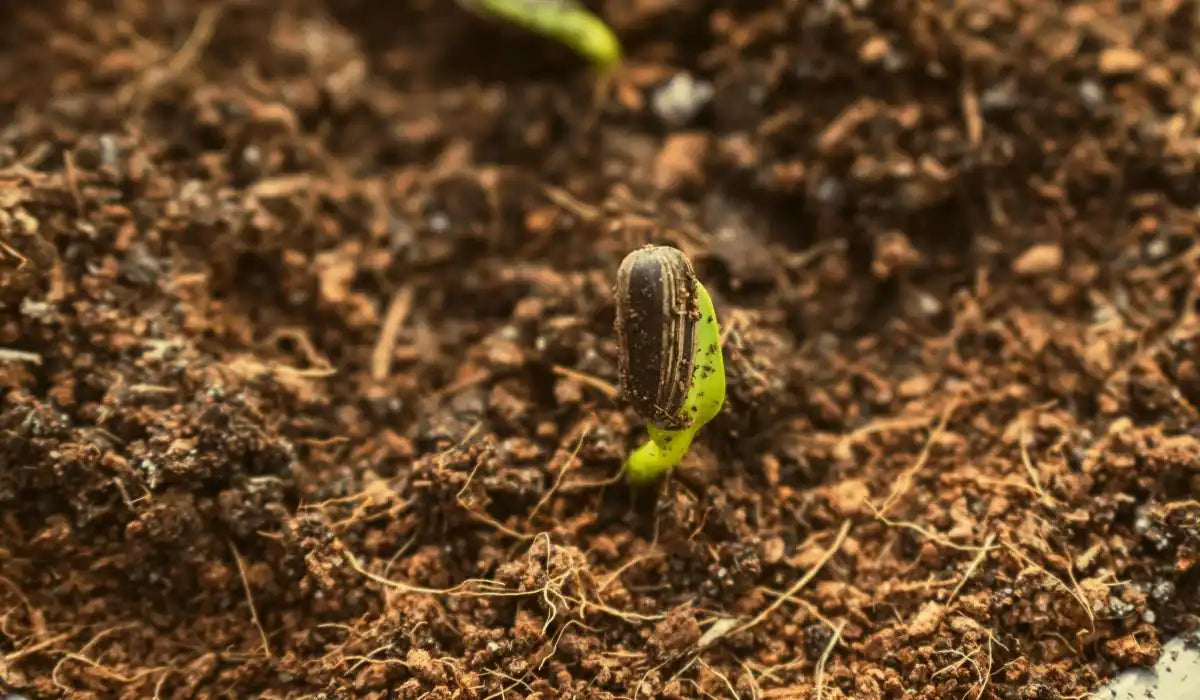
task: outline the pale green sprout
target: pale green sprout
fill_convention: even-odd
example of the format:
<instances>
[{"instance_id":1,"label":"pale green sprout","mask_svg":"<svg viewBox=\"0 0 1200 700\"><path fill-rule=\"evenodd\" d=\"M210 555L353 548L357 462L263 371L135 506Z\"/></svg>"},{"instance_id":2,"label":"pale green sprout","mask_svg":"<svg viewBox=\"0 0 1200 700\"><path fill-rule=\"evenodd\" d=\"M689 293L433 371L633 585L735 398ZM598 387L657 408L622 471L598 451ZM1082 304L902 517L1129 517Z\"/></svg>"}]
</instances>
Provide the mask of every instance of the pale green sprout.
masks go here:
<instances>
[{"instance_id":1,"label":"pale green sprout","mask_svg":"<svg viewBox=\"0 0 1200 700\"><path fill-rule=\"evenodd\" d=\"M719 322L708 290L695 277L688 259L675 248L649 246L633 252L623 261L617 284L617 328L623 392L647 423L648 440L629 455L625 467L630 481L638 485L651 482L673 469L686 456L697 432L721 411L726 391Z\"/></svg>"},{"instance_id":2,"label":"pale green sprout","mask_svg":"<svg viewBox=\"0 0 1200 700\"><path fill-rule=\"evenodd\" d=\"M709 294L702 284L697 281L699 306L702 318L696 351L697 355L705 354L703 348L715 345L717 349L711 356L711 370L694 379L684 406L685 416L695 406L694 419L689 426L677 429L661 428L652 423L646 426L650 439L634 451L628 458L626 468L631 481L638 483L653 481L679 464L686 455L697 432L720 412L725 396L725 377L720 347L720 330Z\"/></svg>"},{"instance_id":3,"label":"pale green sprout","mask_svg":"<svg viewBox=\"0 0 1200 700\"><path fill-rule=\"evenodd\" d=\"M491 16L562 43L587 59L599 73L606 73L620 62L622 53L619 41L610 28L600 19L575 0L458 0L459 4L470 10Z\"/></svg>"}]
</instances>

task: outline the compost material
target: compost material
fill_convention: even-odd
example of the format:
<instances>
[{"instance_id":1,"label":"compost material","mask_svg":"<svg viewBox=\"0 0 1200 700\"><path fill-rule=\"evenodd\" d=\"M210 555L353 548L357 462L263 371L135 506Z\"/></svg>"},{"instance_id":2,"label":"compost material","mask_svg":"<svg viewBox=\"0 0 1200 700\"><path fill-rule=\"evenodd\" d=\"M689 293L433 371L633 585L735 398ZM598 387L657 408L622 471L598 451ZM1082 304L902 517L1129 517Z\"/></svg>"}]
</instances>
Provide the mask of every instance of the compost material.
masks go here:
<instances>
[{"instance_id":1,"label":"compost material","mask_svg":"<svg viewBox=\"0 0 1200 700\"><path fill-rule=\"evenodd\" d=\"M1200 543L1200 156L1200 2L621 0L592 5L623 40L627 63L602 81L570 50L466 12L449 0L50 1L0 4L0 694L28 698L792 698L1079 699L1127 667L1154 666L1164 641L1197 628ZM612 288L621 258L646 242L680 247L712 294L723 325L729 399L678 470L656 488L632 492L619 470L644 428L619 397Z\"/></svg>"}]
</instances>

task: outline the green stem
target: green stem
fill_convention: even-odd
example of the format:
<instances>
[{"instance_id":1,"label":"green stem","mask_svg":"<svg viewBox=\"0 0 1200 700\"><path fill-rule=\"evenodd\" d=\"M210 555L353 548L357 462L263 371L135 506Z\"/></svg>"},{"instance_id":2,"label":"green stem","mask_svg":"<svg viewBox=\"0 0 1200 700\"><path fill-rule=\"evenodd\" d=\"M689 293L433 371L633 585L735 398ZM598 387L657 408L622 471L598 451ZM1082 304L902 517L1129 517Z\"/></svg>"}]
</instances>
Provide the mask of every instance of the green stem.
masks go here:
<instances>
[{"instance_id":1,"label":"green stem","mask_svg":"<svg viewBox=\"0 0 1200 700\"><path fill-rule=\"evenodd\" d=\"M547 36L569 47L589 60L600 73L608 71L620 62L622 51L619 41L610 28L598 17L590 12L581 4L565 0L547 2L543 0L460 0L461 5L483 11L524 29Z\"/></svg>"},{"instance_id":2,"label":"green stem","mask_svg":"<svg viewBox=\"0 0 1200 700\"><path fill-rule=\"evenodd\" d=\"M644 484L655 480L669 471L683 459L692 443L698 427L675 430L662 430L651 426L647 429L651 438L630 454L626 465L627 475L633 484Z\"/></svg>"},{"instance_id":3,"label":"green stem","mask_svg":"<svg viewBox=\"0 0 1200 700\"><path fill-rule=\"evenodd\" d=\"M697 281L697 299L700 318L691 387L683 407L683 414L691 417L691 424L685 428L669 430L653 425L647 426L650 439L632 453L627 460L626 469L630 482L642 484L655 480L679 464L686 455L698 430L718 414L724 402L726 389L719 323L709 294L704 286Z\"/></svg>"}]
</instances>

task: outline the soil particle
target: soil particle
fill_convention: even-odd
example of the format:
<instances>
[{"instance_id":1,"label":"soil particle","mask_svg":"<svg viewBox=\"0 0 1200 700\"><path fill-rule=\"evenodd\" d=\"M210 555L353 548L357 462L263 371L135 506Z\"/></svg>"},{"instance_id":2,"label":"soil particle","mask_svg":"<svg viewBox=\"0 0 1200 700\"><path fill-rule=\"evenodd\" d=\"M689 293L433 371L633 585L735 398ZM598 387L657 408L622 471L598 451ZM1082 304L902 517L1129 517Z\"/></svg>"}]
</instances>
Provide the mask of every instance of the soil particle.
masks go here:
<instances>
[{"instance_id":1,"label":"soil particle","mask_svg":"<svg viewBox=\"0 0 1200 700\"><path fill-rule=\"evenodd\" d=\"M656 159L654 167L654 181L657 187L666 191L676 191L685 187L692 188L703 182L705 162L708 156L710 143L709 136L703 133L685 132L670 135L666 140Z\"/></svg>"},{"instance_id":2,"label":"soil particle","mask_svg":"<svg viewBox=\"0 0 1200 700\"><path fill-rule=\"evenodd\" d=\"M672 612L661 622L656 625L648 641L649 645L660 658L665 658L686 651L699 641L701 634L701 629L693 613L683 609L679 609Z\"/></svg>"},{"instance_id":3,"label":"soil particle","mask_svg":"<svg viewBox=\"0 0 1200 700\"><path fill-rule=\"evenodd\" d=\"M650 103L654 112L665 125L675 128L684 126L691 122L711 100L714 94L714 89L710 82L697 79L687 72L674 75L661 86L654 90Z\"/></svg>"},{"instance_id":4,"label":"soil particle","mask_svg":"<svg viewBox=\"0 0 1200 700\"><path fill-rule=\"evenodd\" d=\"M1041 244L1029 248L1013 262L1013 272L1019 275L1028 276L1042 275L1056 270L1061 266L1063 259L1063 252L1060 246L1053 244Z\"/></svg>"}]
</instances>

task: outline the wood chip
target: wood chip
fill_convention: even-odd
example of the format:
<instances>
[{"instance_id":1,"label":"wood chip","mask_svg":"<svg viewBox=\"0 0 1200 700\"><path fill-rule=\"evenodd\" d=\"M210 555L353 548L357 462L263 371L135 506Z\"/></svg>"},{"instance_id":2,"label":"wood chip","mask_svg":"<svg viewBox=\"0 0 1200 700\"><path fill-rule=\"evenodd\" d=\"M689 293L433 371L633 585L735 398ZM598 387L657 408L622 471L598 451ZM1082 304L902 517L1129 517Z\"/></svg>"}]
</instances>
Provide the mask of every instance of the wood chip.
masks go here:
<instances>
[{"instance_id":1,"label":"wood chip","mask_svg":"<svg viewBox=\"0 0 1200 700\"><path fill-rule=\"evenodd\" d=\"M1063 261L1063 251L1060 245L1054 244L1039 244L1028 249L1015 260L1012 266L1013 273L1024 276L1033 276L1045 274L1059 269Z\"/></svg>"},{"instance_id":2,"label":"wood chip","mask_svg":"<svg viewBox=\"0 0 1200 700\"><path fill-rule=\"evenodd\" d=\"M1099 59L1099 67L1101 72L1106 75L1122 75L1131 74L1141 70L1147 64L1144 55L1132 48L1110 48L1101 53Z\"/></svg>"}]
</instances>

